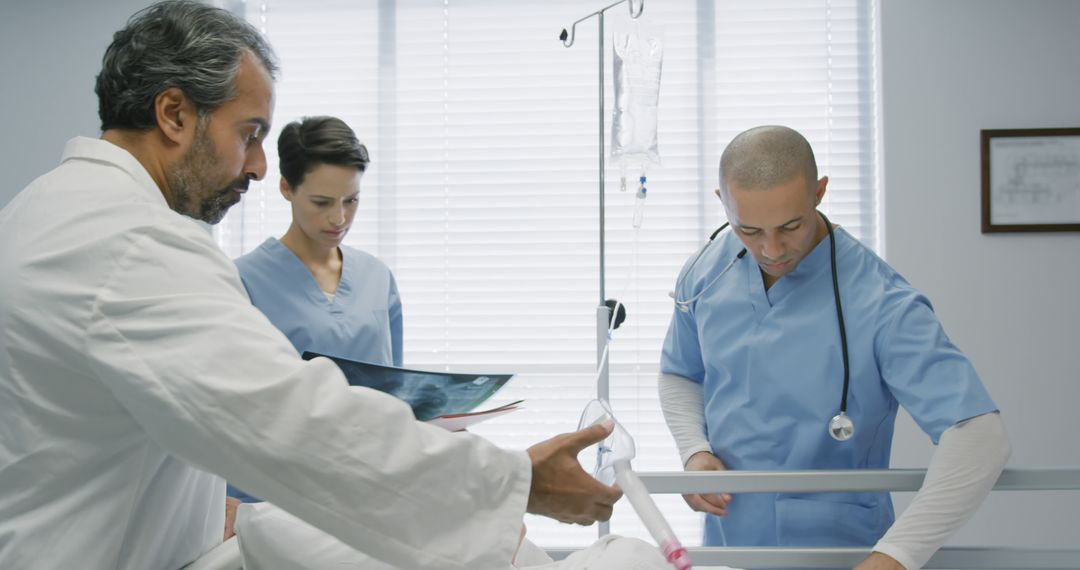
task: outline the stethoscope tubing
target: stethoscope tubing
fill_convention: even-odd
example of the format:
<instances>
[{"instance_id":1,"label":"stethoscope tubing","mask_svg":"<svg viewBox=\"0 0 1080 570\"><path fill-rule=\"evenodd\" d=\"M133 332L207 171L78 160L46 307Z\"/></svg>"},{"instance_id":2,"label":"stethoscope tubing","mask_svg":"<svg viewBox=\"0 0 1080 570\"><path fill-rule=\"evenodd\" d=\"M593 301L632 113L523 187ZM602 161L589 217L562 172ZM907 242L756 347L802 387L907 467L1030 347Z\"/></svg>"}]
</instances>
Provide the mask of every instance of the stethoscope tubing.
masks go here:
<instances>
[{"instance_id":1,"label":"stethoscope tubing","mask_svg":"<svg viewBox=\"0 0 1080 570\"><path fill-rule=\"evenodd\" d=\"M827 217L819 212L827 227L830 239L830 252L832 281L838 326L839 330L844 371L842 396L840 407L840 415L846 414L850 375L849 366L849 357L845 321L843 314L837 274L835 239L832 226Z\"/></svg>"},{"instance_id":2,"label":"stethoscope tubing","mask_svg":"<svg viewBox=\"0 0 1080 570\"><path fill-rule=\"evenodd\" d=\"M736 263L746 255L747 251L744 247L721 271L713 280L700 291L688 300L678 300L677 295L678 289L681 284L682 278L677 281L675 291L675 303L682 311L688 311L690 306L707 291L729 271L733 268ZM710 242L705 245L685 272L687 274L692 269L706 249L712 242L712 238L710 238ZM729 224L725 224L712 235L714 236L721 230Z\"/></svg>"},{"instance_id":3,"label":"stethoscope tubing","mask_svg":"<svg viewBox=\"0 0 1080 570\"><path fill-rule=\"evenodd\" d=\"M846 414L850 381L850 370L848 345L845 322L843 314L839 285L836 258L835 234L831 223L825 214L818 212L825 224L829 235L830 247L831 276L841 344L841 349L844 373L839 415L833 421L839 418L845 418ZM731 224L726 222L711 234L708 241L699 251L689 266L678 277L672 296L677 307L684 312L688 312L695 301L712 288L715 283L734 267L734 265L746 255L747 251L744 247L721 271L712 281L689 299L682 300L678 298L679 289L688 275L719 234Z\"/></svg>"}]
</instances>

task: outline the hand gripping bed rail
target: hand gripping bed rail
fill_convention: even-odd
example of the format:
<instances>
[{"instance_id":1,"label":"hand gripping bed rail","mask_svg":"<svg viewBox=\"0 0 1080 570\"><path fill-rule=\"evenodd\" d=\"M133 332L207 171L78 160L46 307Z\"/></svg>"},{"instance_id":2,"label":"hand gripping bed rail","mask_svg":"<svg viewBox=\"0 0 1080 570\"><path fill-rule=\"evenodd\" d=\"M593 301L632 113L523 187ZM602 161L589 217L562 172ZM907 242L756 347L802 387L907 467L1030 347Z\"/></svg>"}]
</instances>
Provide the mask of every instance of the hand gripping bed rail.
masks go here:
<instances>
[{"instance_id":1,"label":"hand gripping bed rail","mask_svg":"<svg viewBox=\"0 0 1080 570\"><path fill-rule=\"evenodd\" d=\"M639 473L639 477L651 494L675 494L723 491L732 493L765 492L919 491L926 473L925 469L893 469L886 470L755 471L703 472L663 472ZM721 565L749 569L784 567L791 568L852 568L870 554L871 548L780 548L701 547L688 549L695 568ZM1032 569L1054 570L1080 569L1080 551L1074 543L1065 548L943 547L923 567L927 569L979 570ZM994 487L994 491L1080 490L1080 467L1066 468L1009 469L1003 471Z\"/></svg>"}]
</instances>

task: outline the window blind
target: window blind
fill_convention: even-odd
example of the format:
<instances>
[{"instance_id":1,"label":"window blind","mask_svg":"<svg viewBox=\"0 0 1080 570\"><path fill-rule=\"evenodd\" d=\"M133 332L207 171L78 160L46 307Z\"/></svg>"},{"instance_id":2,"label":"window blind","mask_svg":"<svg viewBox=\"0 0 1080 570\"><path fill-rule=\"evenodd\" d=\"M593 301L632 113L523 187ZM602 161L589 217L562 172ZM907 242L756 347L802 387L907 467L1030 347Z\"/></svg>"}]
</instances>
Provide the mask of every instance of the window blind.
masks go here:
<instances>
[{"instance_id":1,"label":"window blind","mask_svg":"<svg viewBox=\"0 0 1080 570\"><path fill-rule=\"evenodd\" d=\"M221 246L233 257L251 250L269 236L281 237L290 222L288 204L279 196L275 141L282 125L305 115L331 114L346 120L369 147L373 162L362 182L360 210L345 243L376 254L393 268L404 301L405 365L419 368L517 373L492 404L525 399L525 408L470 430L505 447L522 449L552 435L573 430L587 401L595 396L595 311L599 301L597 27L595 18L578 25L575 45L567 50L557 38L560 30L601 5L589 6L577 0L378 0L268 0L235 6L266 34L281 58L274 125L267 144L269 172L215 230ZM628 191L619 191L619 168L612 159L606 172L606 292L627 305L628 321L615 332L611 352L611 405L637 441L637 471L681 470L656 394L659 353L673 306L668 295L680 267L724 219L714 194L720 151L737 132L761 124L786 124L806 134L830 183L822 210L870 247L877 248L875 81L875 14L870 0L649 1L638 24L642 35L660 35L665 41L658 128L662 166L648 169L648 196L642 229L634 231L631 222L637 172L629 172ZM597 531L529 516L529 536L542 546L580 546L594 541ZM654 496L685 544L700 545L701 519L676 496ZM610 143L612 31L630 28L627 10L620 6L606 16L606 140ZM648 538L626 501L617 506L611 532Z\"/></svg>"}]
</instances>

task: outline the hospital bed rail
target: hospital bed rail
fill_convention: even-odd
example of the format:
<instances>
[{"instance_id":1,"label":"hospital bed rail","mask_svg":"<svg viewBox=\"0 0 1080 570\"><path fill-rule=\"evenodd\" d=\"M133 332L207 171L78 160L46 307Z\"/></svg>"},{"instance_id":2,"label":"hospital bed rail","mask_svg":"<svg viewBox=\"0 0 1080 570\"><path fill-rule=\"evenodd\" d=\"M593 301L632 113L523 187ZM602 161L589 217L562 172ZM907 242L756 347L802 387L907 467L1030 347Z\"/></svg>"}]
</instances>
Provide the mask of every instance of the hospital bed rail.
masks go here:
<instances>
[{"instance_id":1,"label":"hospital bed rail","mask_svg":"<svg viewBox=\"0 0 1080 570\"><path fill-rule=\"evenodd\" d=\"M749 471L705 472L643 472L638 475L650 493L667 494L714 492L718 489L733 493L766 492L919 491L927 470L921 469L892 469L885 470ZM688 549L697 569L720 565L746 569L775 568L852 568L870 554L870 548L847 548L693 547ZM1069 544L1069 548L945 547L939 550L923 568L961 570L1080 570L1080 550ZM1080 467L1069 468L1005 469L994 486L994 491L1033 491L1080 490ZM230 539L189 566L185 570L241 570L242 564L236 539ZM558 560L574 552L578 548L545 548L549 555Z\"/></svg>"},{"instance_id":2,"label":"hospital bed rail","mask_svg":"<svg viewBox=\"0 0 1080 570\"><path fill-rule=\"evenodd\" d=\"M926 469L891 469L883 470L741 471L701 472L642 472L638 475L651 494L707 493L721 490L732 493L775 492L818 492L919 491L926 473ZM784 567L791 568L852 568L871 553L871 548L692 547L687 549L696 567L725 566L749 569ZM976 547L945 547L939 550L923 568L962 570L1051 570L1080 569L1080 549L1070 545L1065 548ZM1080 490L1080 467L1065 468L1005 469L992 489L1000 491ZM576 549L547 549L554 559L561 559Z\"/></svg>"}]
</instances>

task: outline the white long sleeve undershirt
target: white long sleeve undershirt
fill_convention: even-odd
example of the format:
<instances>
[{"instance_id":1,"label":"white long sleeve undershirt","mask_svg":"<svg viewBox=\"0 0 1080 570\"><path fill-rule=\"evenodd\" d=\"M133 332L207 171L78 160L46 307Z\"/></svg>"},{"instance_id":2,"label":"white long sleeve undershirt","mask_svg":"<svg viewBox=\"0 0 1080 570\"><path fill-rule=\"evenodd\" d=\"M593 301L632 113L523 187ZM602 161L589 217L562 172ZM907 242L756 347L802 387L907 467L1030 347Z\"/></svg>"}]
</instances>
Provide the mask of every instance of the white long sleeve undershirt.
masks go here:
<instances>
[{"instance_id":1,"label":"white long sleeve undershirt","mask_svg":"<svg viewBox=\"0 0 1080 570\"><path fill-rule=\"evenodd\" d=\"M945 430L931 459L923 485L912 502L873 549L894 558L908 570L920 569L949 537L971 517L987 496L1003 469L1011 451L1004 425L997 412L982 415L958 423ZM693 454L702 451L712 451L705 434L704 397L702 385L677 375L660 374L659 389L662 410L674 438L684 465Z\"/></svg>"},{"instance_id":2,"label":"white long sleeve undershirt","mask_svg":"<svg viewBox=\"0 0 1080 570\"><path fill-rule=\"evenodd\" d=\"M681 376L670 374L661 374L658 383L659 395L663 414L674 439L684 467L692 455L702 451L712 451L707 438L705 425L703 388L701 384Z\"/></svg>"},{"instance_id":3,"label":"white long sleeve undershirt","mask_svg":"<svg viewBox=\"0 0 1080 570\"><path fill-rule=\"evenodd\" d=\"M960 422L945 430L931 459L922 487L908 507L875 546L873 550L889 555L910 570L921 568L955 531L968 521L988 495L1001 473L1011 453L1011 449L1003 422L996 411Z\"/></svg>"}]
</instances>

